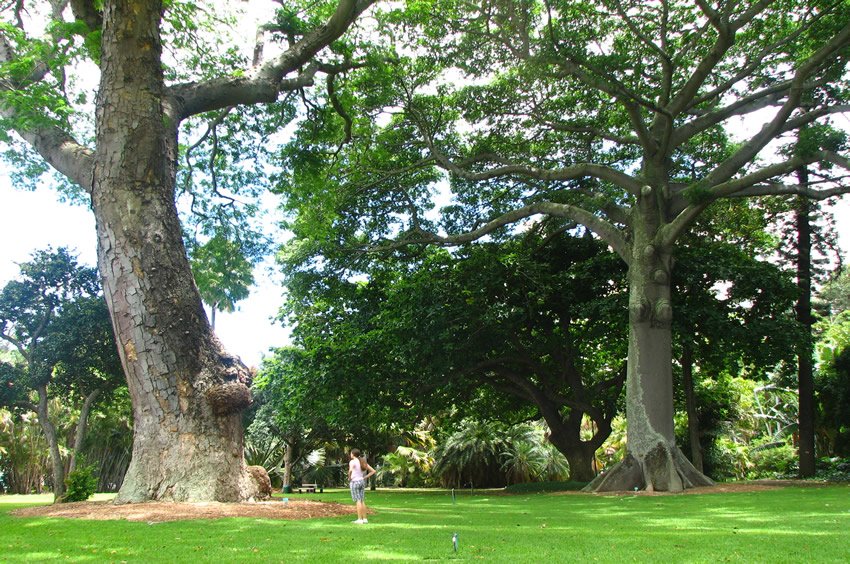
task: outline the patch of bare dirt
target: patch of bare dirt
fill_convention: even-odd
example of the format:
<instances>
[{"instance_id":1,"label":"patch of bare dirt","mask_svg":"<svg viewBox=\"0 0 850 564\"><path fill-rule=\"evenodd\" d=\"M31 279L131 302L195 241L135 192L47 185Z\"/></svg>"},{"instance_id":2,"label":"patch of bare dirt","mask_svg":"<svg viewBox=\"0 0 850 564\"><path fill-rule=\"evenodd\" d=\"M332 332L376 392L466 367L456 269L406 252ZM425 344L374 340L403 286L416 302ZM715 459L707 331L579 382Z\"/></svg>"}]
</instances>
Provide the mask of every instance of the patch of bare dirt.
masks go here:
<instances>
[{"instance_id":1,"label":"patch of bare dirt","mask_svg":"<svg viewBox=\"0 0 850 564\"><path fill-rule=\"evenodd\" d=\"M824 486L826 483L807 480L757 480L753 481L747 481L717 484L713 486L707 486L688 489L682 492L673 493L669 492L640 490L634 492L630 491L612 492L601 492L596 495L640 495L644 496L661 495L703 494L764 491L770 489L788 487L792 486L799 487L817 487Z\"/></svg>"},{"instance_id":2,"label":"patch of bare dirt","mask_svg":"<svg viewBox=\"0 0 850 564\"><path fill-rule=\"evenodd\" d=\"M155 502L115 505L110 502L79 502L24 508L10 512L14 515L22 517L53 517L98 520L119 520L153 522L231 517L241 517L292 520L329 517L356 514L355 506L337 503L302 500L290 500L286 502L278 500L250 503L225 503L211 502L195 503Z\"/></svg>"}]
</instances>

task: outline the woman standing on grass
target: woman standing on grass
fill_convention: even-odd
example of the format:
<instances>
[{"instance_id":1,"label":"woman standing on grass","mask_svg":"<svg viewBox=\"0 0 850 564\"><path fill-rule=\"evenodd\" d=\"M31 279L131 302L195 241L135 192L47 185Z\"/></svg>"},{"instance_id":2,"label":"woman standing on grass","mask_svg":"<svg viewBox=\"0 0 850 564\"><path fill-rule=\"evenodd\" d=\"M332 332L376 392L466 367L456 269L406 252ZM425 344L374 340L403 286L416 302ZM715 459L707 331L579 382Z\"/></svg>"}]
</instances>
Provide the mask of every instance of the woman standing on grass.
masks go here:
<instances>
[{"instance_id":1,"label":"woman standing on grass","mask_svg":"<svg viewBox=\"0 0 850 564\"><path fill-rule=\"evenodd\" d=\"M377 472L370 466L362 455L360 450L355 448L350 451L350 458L348 474L352 499L356 504L358 519L353 522L359 524L364 524L368 523L366 516L365 493L366 480Z\"/></svg>"}]
</instances>

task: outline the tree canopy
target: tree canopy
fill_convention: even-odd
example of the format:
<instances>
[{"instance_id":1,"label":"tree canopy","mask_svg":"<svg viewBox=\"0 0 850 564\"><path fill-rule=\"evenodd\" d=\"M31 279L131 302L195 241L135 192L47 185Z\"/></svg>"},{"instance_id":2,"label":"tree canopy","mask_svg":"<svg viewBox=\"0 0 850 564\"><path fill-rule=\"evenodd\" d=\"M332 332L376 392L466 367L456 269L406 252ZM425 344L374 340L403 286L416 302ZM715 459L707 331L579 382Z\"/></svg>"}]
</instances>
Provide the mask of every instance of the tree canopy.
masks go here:
<instances>
[{"instance_id":1,"label":"tree canopy","mask_svg":"<svg viewBox=\"0 0 850 564\"><path fill-rule=\"evenodd\" d=\"M133 401L138 443L120 499L244 499L250 491L241 456L241 413L249 404L250 371L222 347L211 330L190 272L178 204L195 212L207 239L252 213L252 205L236 205L270 185L287 199L297 240L288 251L298 262L345 270L351 247L400 249L417 242L447 245L508 236L512 226L569 221L582 224L610 247L628 267L628 380L629 457L597 487L676 490L708 482L685 461L674 442L672 418L672 278L675 249L708 206L722 199L772 194L827 198L850 190L838 182L850 164L843 137L829 126L831 117L846 110L846 69L850 31L847 3L817 0L629 1L523 0L475 3L458 0L418 0L375 8L362 26L353 25L374 1L346 0L286 5L262 28L262 36L281 44L277 51L258 44L250 61L217 31L231 23L199 3L155 0L130 4L110 1L36 2L31 13L19 1L2 13L0 108L7 158L19 166L21 180L34 179L50 165L92 205L97 222L100 271ZM277 133L302 109L299 131L277 161L266 167ZM101 76L96 89L74 88L76 65L87 65ZM451 199L438 217L432 214L431 195L449 190ZM787 176L808 166L812 183L789 182Z\"/></svg>"},{"instance_id":2,"label":"tree canopy","mask_svg":"<svg viewBox=\"0 0 850 564\"><path fill-rule=\"evenodd\" d=\"M847 5L820 1L609 2L533 1L474 4L463 2L413 2L391 9L380 28L397 53L397 62L350 73L353 95L336 103L328 90L328 103L313 113L285 154L292 169L282 187L295 214L291 226L299 238L290 248L291 256L307 264L344 268L345 255L333 247L392 250L416 243L455 245L486 237L504 237L518 221L544 223L563 219L580 223L609 245L628 266L630 335L627 385L630 456L594 487L620 489L639 487L674 490L707 483L680 454L673 439L671 361L671 274L678 244L710 205L725 199L774 194L824 199L850 191L841 181L849 164L844 137L830 126L831 117L846 111L846 67L850 49ZM431 195L443 191L437 180L447 180L452 199L439 216L431 215ZM791 176L804 165L817 181L800 184Z\"/></svg>"}]
</instances>

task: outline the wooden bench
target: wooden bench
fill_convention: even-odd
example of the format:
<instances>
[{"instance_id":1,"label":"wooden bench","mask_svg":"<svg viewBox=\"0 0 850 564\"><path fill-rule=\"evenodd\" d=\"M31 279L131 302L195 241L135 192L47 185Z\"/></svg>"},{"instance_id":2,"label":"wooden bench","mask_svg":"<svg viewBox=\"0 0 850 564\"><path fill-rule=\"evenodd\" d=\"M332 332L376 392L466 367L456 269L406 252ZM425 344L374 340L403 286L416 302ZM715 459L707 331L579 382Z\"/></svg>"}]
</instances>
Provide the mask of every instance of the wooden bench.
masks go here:
<instances>
[{"instance_id":1,"label":"wooden bench","mask_svg":"<svg viewBox=\"0 0 850 564\"><path fill-rule=\"evenodd\" d=\"M298 489L298 493L317 493L315 492L323 493L323 488L317 484L313 483L303 483Z\"/></svg>"}]
</instances>

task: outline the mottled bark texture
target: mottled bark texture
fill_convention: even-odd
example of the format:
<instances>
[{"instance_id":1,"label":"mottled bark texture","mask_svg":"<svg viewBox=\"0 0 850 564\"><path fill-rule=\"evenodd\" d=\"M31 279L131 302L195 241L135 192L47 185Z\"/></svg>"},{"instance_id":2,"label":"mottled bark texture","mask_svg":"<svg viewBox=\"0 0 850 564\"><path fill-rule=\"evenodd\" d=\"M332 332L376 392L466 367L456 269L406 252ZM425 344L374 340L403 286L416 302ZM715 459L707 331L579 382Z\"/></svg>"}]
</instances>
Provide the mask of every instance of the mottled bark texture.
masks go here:
<instances>
[{"instance_id":1,"label":"mottled bark texture","mask_svg":"<svg viewBox=\"0 0 850 564\"><path fill-rule=\"evenodd\" d=\"M38 398L37 411L38 417L38 421L42 429L49 449L54 498L55 501L61 501L65 494L64 473L64 465L59 447L56 429L49 417L47 384L41 384L36 387Z\"/></svg>"},{"instance_id":2,"label":"mottled bark texture","mask_svg":"<svg viewBox=\"0 0 850 564\"><path fill-rule=\"evenodd\" d=\"M629 358L626 382L627 399L628 451L623 461L607 472L598 476L586 489L594 491L617 491L639 489L674 492L693 487L712 484L711 480L695 469L675 444L673 420L672 342L671 270L673 261L671 249L659 245L657 236L664 213L664 201L660 193L663 188L645 186L632 211L633 236L629 261Z\"/></svg>"},{"instance_id":3,"label":"mottled bark texture","mask_svg":"<svg viewBox=\"0 0 850 564\"><path fill-rule=\"evenodd\" d=\"M271 480L267 471L263 466L255 465L246 467L251 480L251 487L248 500L259 501L268 500L271 498L272 490Z\"/></svg>"},{"instance_id":4,"label":"mottled bark texture","mask_svg":"<svg viewBox=\"0 0 850 564\"><path fill-rule=\"evenodd\" d=\"M107 2L104 8L101 78L96 117L97 146L91 196L97 224L99 266L133 405L134 441L132 461L116 501L122 503L150 500L197 501L241 501L250 496L251 485L243 458L243 440L240 413L250 402L248 370L236 359L227 355L212 332L190 273L174 199L177 123L164 97L159 28L162 6L158 1Z\"/></svg>"}]
</instances>

